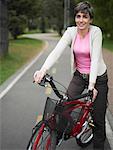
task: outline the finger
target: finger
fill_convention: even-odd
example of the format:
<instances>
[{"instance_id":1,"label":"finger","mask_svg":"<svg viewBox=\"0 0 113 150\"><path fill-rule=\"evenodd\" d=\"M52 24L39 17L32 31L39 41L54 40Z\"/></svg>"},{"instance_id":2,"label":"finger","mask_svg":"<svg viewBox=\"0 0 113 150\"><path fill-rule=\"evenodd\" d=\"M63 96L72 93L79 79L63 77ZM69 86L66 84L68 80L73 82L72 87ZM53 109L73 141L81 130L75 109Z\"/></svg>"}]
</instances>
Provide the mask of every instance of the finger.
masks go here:
<instances>
[{"instance_id":1,"label":"finger","mask_svg":"<svg viewBox=\"0 0 113 150\"><path fill-rule=\"evenodd\" d=\"M93 100L95 100L97 96L98 92L98 91L94 89L93 96Z\"/></svg>"},{"instance_id":2,"label":"finger","mask_svg":"<svg viewBox=\"0 0 113 150\"><path fill-rule=\"evenodd\" d=\"M96 98L96 96L93 96L93 100L97 99Z\"/></svg>"},{"instance_id":3,"label":"finger","mask_svg":"<svg viewBox=\"0 0 113 150\"><path fill-rule=\"evenodd\" d=\"M36 78L37 74L37 72L35 72L33 77Z\"/></svg>"}]
</instances>

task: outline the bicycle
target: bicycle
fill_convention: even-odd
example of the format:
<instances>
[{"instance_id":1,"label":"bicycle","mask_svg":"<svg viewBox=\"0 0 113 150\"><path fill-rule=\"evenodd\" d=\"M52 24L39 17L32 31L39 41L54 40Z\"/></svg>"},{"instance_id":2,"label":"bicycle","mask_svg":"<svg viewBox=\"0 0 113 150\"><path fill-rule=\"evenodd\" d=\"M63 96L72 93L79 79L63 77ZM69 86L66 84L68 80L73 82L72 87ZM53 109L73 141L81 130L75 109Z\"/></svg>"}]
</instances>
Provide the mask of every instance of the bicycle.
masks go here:
<instances>
[{"instance_id":1,"label":"bicycle","mask_svg":"<svg viewBox=\"0 0 113 150\"><path fill-rule=\"evenodd\" d=\"M54 92L58 97L59 98L58 100L47 97L47 99L45 105L43 116L42 120L35 125L32 130L32 135L27 146L27 150L54 150L59 146L60 146L62 142L71 138L74 137L76 138L76 141L79 146L84 147L88 146L91 142L93 138L93 133L92 131L94 126L93 121L91 115L93 102L92 97L92 91L76 96L74 99L69 99L67 94L61 94L54 83L56 82L51 75L46 74L40 84L42 86L46 87L46 83L48 82L51 86Z\"/></svg>"}]
</instances>

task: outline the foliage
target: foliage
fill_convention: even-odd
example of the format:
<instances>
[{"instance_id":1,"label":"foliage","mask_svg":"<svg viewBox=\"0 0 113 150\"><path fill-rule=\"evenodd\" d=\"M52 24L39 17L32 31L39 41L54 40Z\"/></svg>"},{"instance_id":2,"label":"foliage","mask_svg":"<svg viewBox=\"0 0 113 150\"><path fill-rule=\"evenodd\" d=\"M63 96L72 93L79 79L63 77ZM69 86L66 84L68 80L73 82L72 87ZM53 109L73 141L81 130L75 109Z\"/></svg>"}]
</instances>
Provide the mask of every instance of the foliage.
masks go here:
<instances>
[{"instance_id":1,"label":"foliage","mask_svg":"<svg viewBox=\"0 0 113 150\"><path fill-rule=\"evenodd\" d=\"M113 22L113 9L112 11L113 4L113 0L103 0L105 1L101 0L88 0L90 1L94 8L94 24L95 24L100 27L103 31L103 32L105 35L105 37L112 39L113 39L113 32L112 28ZM79 1L81 0L77 0Z\"/></svg>"},{"instance_id":2,"label":"foliage","mask_svg":"<svg viewBox=\"0 0 113 150\"><path fill-rule=\"evenodd\" d=\"M39 53L42 48L44 43L42 41L34 39L23 38L19 38L15 40L10 40L9 45L9 54L5 57L0 59L0 84L1 84L9 77L14 73L15 73L17 69L18 69L24 64L30 60L37 54Z\"/></svg>"},{"instance_id":3,"label":"foliage","mask_svg":"<svg viewBox=\"0 0 113 150\"><path fill-rule=\"evenodd\" d=\"M7 4L6 0L2 1L4 0L0 0L0 57L5 57L8 53L8 29L7 25L8 19L7 8Z\"/></svg>"},{"instance_id":4,"label":"foliage","mask_svg":"<svg viewBox=\"0 0 113 150\"><path fill-rule=\"evenodd\" d=\"M111 51L112 53L113 51L113 40L111 40L107 38L103 40L103 47Z\"/></svg>"},{"instance_id":5,"label":"foliage","mask_svg":"<svg viewBox=\"0 0 113 150\"><path fill-rule=\"evenodd\" d=\"M49 21L50 27L58 31L58 32L61 36L61 32L63 28L64 13L63 6L63 1L59 0L56 1L52 0L49 1L47 0L44 1L43 10L44 10L43 14L47 17ZM44 12L45 12L47 13L45 14Z\"/></svg>"},{"instance_id":6,"label":"foliage","mask_svg":"<svg viewBox=\"0 0 113 150\"><path fill-rule=\"evenodd\" d=\"M41 0L21 0L17 1L13 0L9 0L8 2L8 6L9 22L9 30L14 38L18 38L16 37L25 31L24 30L28 27L30 29L38 28L37 27L37 23L36 18L40 16L41 6Z\"/></svg>"},{"instance_id":7,"label":"foliage","mask_svg":"<svg viewBox=\"0 0 113 150\"><path fill-rule=\"evenodd\" d=\"M12 16L9 21L9 29L11 33L14 38L15 39L16 39L18 35L22 34L27 26L27 23L26 16L22 15L17 16L19 17L15 16Z\"/></svg>"},{"instance_id":8,"label":"foliage","mask_svg":"<svg viewBox=\"0 0 113 150\"><path fill-rule=\"evenodd\" d=\"M20 27L19 22L21 21L19 20L20 16L25 16L23 17L27 19L23 21L21 22L23 22L22 26L23 26L22 29L23 31L23 28L28 27L30 30L39 28L42 32L46 32L47 29L50 28L57 30L60 35L64 25L64 0L21 0L17 1L13 0L9 0L8 2L9 18L10 18L9 22L13 22L15 18L15 19L18 23L15 25L19 25L19 29ZM94 7L95 16L94 19L94 24L101 27L106 36L111 38L112 40L113 38L113 32L112 28L113 20L113 13L112 8L113 4L113 0L89 0L92 4ZM82 0L70 0L70 26L73 25L75 25L74 20L74 11L75 4L76 4ZM14 24L9 23L11 27L8 29L13 29L13 26ZM17 19L15 17L19 18L18 19ZM27 25L26 23L27 20Z\"/></svg>"}]
</instances>

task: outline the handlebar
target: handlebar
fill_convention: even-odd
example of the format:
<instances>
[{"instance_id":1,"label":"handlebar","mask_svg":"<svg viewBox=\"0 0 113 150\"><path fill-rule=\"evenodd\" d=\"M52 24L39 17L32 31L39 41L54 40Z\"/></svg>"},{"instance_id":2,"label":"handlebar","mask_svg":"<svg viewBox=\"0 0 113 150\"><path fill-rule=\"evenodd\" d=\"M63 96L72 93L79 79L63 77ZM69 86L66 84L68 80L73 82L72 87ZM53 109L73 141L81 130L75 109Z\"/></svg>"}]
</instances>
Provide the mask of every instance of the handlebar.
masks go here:
<instances>
[{"instance_id":1,"label":"handlebar","mask_svg":"<svg viewBox=\"0 0 113 150\"><path fill-rule=\"evenodd\" d=\"M47 74L43 77L42 81L38 84L45 87L45 83L48 82L51 86L55 94L61 99L63 99L63 95L60 94L58 90L53 81L53 77L48 74Z\"/></svg>"},{"instance_id":2,"label":"handlebar","mask_svg":"<svg viewBox=\"0 0 113 150\"><path fill-rule=\"evenodd\" d=\"M43 78L39 84L40 86L44 86L45 87L47 82L50 84L55 94L61 99L65 98L64 97L64 95L60 94L60 93L57 88L53 80L53 77L48 74L46 74ZM93 91L87 91L89 92L79 95L78 95L73 99L68 99L70 100L74 100L84 98L90 96L91 100L92 99L93 93Z\"/></svg>"}]
</instances>

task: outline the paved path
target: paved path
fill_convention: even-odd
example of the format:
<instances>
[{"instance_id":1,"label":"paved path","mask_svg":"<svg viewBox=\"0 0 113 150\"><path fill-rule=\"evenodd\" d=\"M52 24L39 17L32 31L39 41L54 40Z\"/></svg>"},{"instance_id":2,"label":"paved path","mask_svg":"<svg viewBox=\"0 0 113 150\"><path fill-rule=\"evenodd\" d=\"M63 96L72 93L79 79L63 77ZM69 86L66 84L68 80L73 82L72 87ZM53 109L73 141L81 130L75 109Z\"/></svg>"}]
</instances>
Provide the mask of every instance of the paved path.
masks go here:
<instances>
[{"instance_id":1,"label":"paved path","mask_svg":"<svg viewBox=\"0 0 113 150\"><path fill-rule=\"evenodd\" d=\"M103 50L104 54L104 59L106 63L108 71L108 80L109 88L108 99L109 103L108 108L109 111L107 113L107 117L109 121L110 125L112 129L113 132L113 52L109 51L105 49Z\"/></svg>"},{"instance_id":2,"label":"paved path","mask_svg":"<svg viewBox=\"0 0 113 150\"><path fill-rule=\"evenodd\" d=\"M105 49L104 51L104 55L105 61L107 65L108 71L108 77L109 81L108 79L109 83L109 98L108 96L109 104L109 108L113 116L113 52L111 52Z\"/></svg>"},{"instance_id":3,"label":"paved path","mask_svg":"<svg viewBox=\"0 0 113 150\"><path fill-rule=\"evenodd\" d=\"M0 103L0 124L1 122L0 132L1 150L24 150L26 147L29 137L31 134L31 130L37 118L40 114L42 114L45 101L47 95L50 95L51 91L32 84L32 80L33 72L37 69L39 69L50 52L55 46L59 38L56 38L56 35L53 34L52 37L48 34L42 35L43 34L38 35L34 33L33 38L39 38L48 41L49 45L47 49L45 50L43 54L41 53L40 55L32 64L25 66L22 68L13 76L6 82L1 86L0 90L2 94L5 89L7 89L7 91L1 96ZM67 87L68 84L70 80L70 69L69 71L70 60L65 58L68 58L70 54L69 52L69 48L68 47L63 55L50 70L50 73L54 75L55 79L62 83ZM74 139L69 141L68 141L59 148L59 150L82 150L81 148L77 146L75 141ZM113 141L112 132L108 122L107 123L107 136L109 137L109 141ZM106 141L106 150L110 150L110 147L108 141ZM92 145L90 145L87 149L87 150L91 150L92 149ZM63 73L61 72L65 72L66 76L65 77ZM112 142L110 142L111 147L112 146ZM65 68L64 66L65 63Z\"/></svg>"}]
</instances>

